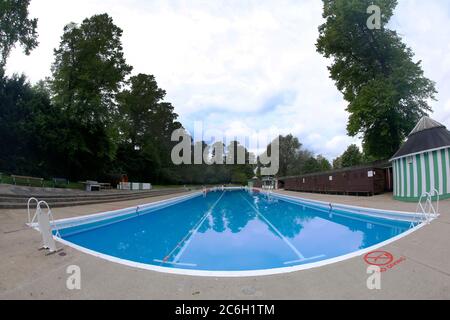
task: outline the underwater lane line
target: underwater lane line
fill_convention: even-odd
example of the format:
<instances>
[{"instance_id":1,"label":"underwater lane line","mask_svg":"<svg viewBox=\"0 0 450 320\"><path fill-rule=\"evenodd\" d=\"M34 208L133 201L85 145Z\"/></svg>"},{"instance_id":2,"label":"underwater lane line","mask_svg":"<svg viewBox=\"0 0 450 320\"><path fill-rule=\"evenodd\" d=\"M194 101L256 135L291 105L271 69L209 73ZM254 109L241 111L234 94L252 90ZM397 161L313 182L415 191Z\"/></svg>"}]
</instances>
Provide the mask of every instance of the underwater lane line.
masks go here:
<instances>
[{"instance_id":1,"label":"underwater lane line","mask_svg":"<svg viewBox=\"0 0 450 320\"><path fill-rule=\"evenodd\" d=\"M260 212L258 208L257 208L252 204L241 194L240 196L244 199L255 212L269 227L273 229L278 236L285 242L298 257L299 259L293 261L289 261L283 263L285 264L291 264L306 261L324 257L324 255L320 255L312 257L306 258L303 255L278 229Z\"/></svg>"},{"instance_id":2,"label":"underwater lane line","mask_svg":"<svg viewBox=\"0 0 450 320\"><path fill-rule=\"evenodd\" d=\"M180 266L190 267L194 267L198 266L195 264L187 263L183 263L167 262L159 259L155 259L152 261L164 264L168 264Z\"/></svg>"},{"instance_id":3,"label":"underwater lane line","mask_svg":"<svg viewBox=\"0 0 450 320\"><path fill-rule=\"evenodd\" d=\"M206 219L211 215L214 209L220 201L226 192L224 191L216 202L212 205L201 219L197 223L194 228L189 231L175 247L163 260L154 259L155 263L156 262L175 265L184 265L197 266L194 264L182 264L178 262L184 252L189 245L193 236L195 235L203 224ZM173 261L168 261L170 258L176 251L176 250L181 247L180 251L175 257Z\"/></svg>"}]
</instances>

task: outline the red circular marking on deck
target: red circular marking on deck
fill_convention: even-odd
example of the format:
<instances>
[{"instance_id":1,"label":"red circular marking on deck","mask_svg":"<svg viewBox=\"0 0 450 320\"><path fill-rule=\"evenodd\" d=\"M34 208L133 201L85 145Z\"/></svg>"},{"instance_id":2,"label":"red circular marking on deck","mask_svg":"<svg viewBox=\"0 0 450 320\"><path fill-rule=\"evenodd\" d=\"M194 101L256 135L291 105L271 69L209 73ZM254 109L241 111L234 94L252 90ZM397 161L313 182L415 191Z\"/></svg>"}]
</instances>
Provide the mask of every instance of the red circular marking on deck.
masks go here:
<instances>
[{"instance_id":1,"label":"red circular marking on deck","mask_svg":"<svg viewBox=\"0 0 450 320\"><path fill-rule=\"evenodd\" d=\"M394 259L393 255L390 253L386 251L374 251L367 253L364 257L364 259L368 264L378 266L384 266L390 264Z\"/></svg>"}]
</instances>

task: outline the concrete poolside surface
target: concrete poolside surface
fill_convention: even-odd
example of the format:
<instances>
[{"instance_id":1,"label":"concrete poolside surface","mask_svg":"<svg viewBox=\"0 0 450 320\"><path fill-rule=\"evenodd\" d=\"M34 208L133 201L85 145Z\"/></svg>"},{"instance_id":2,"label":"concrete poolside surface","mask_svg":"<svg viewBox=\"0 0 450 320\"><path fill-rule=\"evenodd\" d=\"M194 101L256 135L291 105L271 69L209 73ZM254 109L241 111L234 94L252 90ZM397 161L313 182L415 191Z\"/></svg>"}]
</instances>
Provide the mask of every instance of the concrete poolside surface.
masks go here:
<instances>
[{"instance_id":1,"label":"concrete poolside surface","mask_svg":"<svg viewBox=\"0 0 450 320\"><path fill-rule=\"evenodd\" d=\"M399 265L382 274L382 290L367 290L367 265L362 256L322 267L280 275L242 278L209 278L173 275L128 267L85 254L69 247L64 247L63 255L56 254L46 257L44 252L37 250L41 242L39 233L24 226L27 216L26 210L0 209L0 299L450 299L450 200L440 202L441 216L431 224L381 249L391 252L396 259L405 258ZM391 195L383 195L372 197L360 197L308 194L294 192L278 191L282 193L305 198L375 208L415 212L416 204L394 201ZM66 218L111 210L162 200L174 196L164 196L129 201L61 208L52 210L56 219ZM66 270L69 265L78 265L81 269L81 290L68 290L66 286L67 275Z\"/></svg>"}]
</instances>

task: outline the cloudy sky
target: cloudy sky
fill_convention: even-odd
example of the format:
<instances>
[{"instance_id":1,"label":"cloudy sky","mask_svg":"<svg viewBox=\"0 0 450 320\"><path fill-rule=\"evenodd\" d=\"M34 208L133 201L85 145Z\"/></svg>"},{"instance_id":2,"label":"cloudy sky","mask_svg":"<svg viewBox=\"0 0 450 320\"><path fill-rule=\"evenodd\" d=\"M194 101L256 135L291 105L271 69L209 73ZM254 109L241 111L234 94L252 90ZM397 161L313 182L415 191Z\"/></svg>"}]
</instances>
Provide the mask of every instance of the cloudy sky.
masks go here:
<instances>
[{"instance_id":1,"label":"cloudy sky","mask_svg":"<svg viewBox=\"0 0 450 320\"><path fill-rule=\"evenodd\" d=\"M39 18L39 47L26 57L19 48L12 53L7 66L8 73L25 72L33 82L48 76L53 57L53 49L57 47L65 24L82 20L94 14L107 12L124 31L123 42L127 62L135 67L132 73L149 73L155 75L160 86L168 92L167 100L173 103L182 123L192 131L195 121L203 121L206 128L230 135L247 136L263 131L273 134L295 134L307 148L330 159L339 155L351 143L359 143L359 139L346 136L347 114L345 110L346 104L330 79L326 66L330 63L315 51L315 43L318 36L317 28L322 22L322 1L316 0L99 0L31 0L30 15ZM450 2L446 0L400 0L390 27L398 31L416 54L416 60L422 60L425 74L437 83L438 101L432 103L435 119L450 127Z\"/></svg>"}]
</instances>

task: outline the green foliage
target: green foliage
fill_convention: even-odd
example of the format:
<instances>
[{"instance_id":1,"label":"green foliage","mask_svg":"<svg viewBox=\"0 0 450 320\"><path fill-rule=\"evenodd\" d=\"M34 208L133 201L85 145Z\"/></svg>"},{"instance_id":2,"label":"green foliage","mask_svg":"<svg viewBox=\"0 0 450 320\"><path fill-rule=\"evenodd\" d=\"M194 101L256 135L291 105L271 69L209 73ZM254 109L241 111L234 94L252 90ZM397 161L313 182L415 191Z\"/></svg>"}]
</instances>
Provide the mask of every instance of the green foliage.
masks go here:
<instances>
[{"instance_id":1,"label":"green foliage","mask_svg":"<svg viewBox=\"0 0 450 320\"><path fill-rule=\"evenodd\" d=\"M279 136L279 153L280 157L279 162L279 171L277 176L281 177L297 175L304 173L304 168L308 160L313 157L313 153L303 148L297 137L295 137L291 134L285 136Z\"/></svg>"},{"instance_id":2,"label":"green foliage","mask_svg":"<svg viewBox=\"0 0 450 320\"><path fill-rule=\"evenodd\" d=\"M365 153L361 152L358 146L352 143L342 155L338 157L333 160L333 169L338 169L345 168L372 163L380 159L378 159Z\"/></svg>"},{"instance_id":3,"label":"green foliage","mask_svg":"<svg viewBox=\"0 0 450 320\"><path fill-rule=\"evenodd\" d=\"M174 130L181 128L181 124L175 121L178 116L170 103L162 101L167 93L159 87L153 75L140 74L129 79L130 88L125 90L117 95L119 115L118 119L120 135L119 150L116 162L116 168L128 173L130 178L141 179L155 181L161 181L169 179L168 175L172 174L170 154L172 148L171 135Z\"/></svg>"},{"instance_id":4,"label":"green foliage","mask_svg":"<svg viewBox=\"0 0 450 320\"><path fill-rule=\"evenodd\" d=\"M321 155L318 155L316 159L318 163L320 171L321 172L328 171L332 169L332 165L330 163L326 158Z\"/></svg>"},{"instance_id":5,"label":"green foliage","mask_svg":"<svg viewBox=\"0 0 450 320\"><path fill-rule=\"evenodd\" d=\"M0 77L3 76L3 71L7 61L7 58L17 42L23 47L25 54L30 54L31 50L38 46L37 37L37 19L28 19L28 7L31 0L0 0Z\"/></svg>"},{"instance_id":6,"label":"green foliage","mask_svg":"<svg viewBox=\"0 0 450 320\"><path fill-rule=\"evenodd\" d=\"M279 163L279 170L277 176L282 177L293 176L311 173L327 171L332 168L329 161L321 155L315 157L313 153L302 146L297 137L295 137L291 134L284 136L279 135L279 152L280 156ZM260 170L261 164L258 164L257 173ZM266 153L270 151L270 145L268 145Z\"/></svg>"},{"instance_id":7,"label":"green foliage","mask_svg":"<svg viewBox=\"0 0 450 320\"><path fill-rule=\"evenodd\" d=\"M358 146L354 144L351 144L347 149L341 156L340 159L340 168L344 168L356 166L360 165L364 163L364 158Z\"/></svg>"},{"instance_id":8,"label":"green foliage","mask_svg":"<svg viewBox=\"0 0 450 320\"><path fill-rule=\"evenodd\" d=\"M107 165L114 159L117 148L117 126L116 119L117 113L116 96L123 85L126 77L131 71L132 67L125 63L121 41L122 30L116 26L107 14L102 14L86 19L79 26L73 23L66 26L59 47L55 52L55 61L52 67L53 77L51 84L54 105L62 111L65 116L61 120L61 126L60 139L65 142L60 145L60 153L65 154L65 163L69 177L78 177L87 178L104 174Z\"/></svg>"},{"instance_id":9,"label":"green foliage","mask_svg":"<svg viewBox=\"0 0 450 320\"><path fill-rule=\"evenodd\" d=\"M306 174L322 172L328 171L332 169L330 162L325 158L324 157L319 155L319 156L315 158L313 157L308 158L305 163L301 174Z\"/></svg>"},{"instance_id":10,"label":"green foliage","mask_svg":"<svg viewBox=\"0 0 450 320\"><path fill-rule=\"evenodd\" d=\"M279 152L280 156L279 165L279 176L285 176L290 175L295 170L295 166L299 164L294 160L298 158L299 153L302 146L297 138L290 134L286 136L279 136Z\"/></svg>"},{"instance_id":11,"label":"green foliage","mask_svg":"<svg viewBox=\"0 0 450 320\"><path fill-rule=\"evenodd\" d=\"M56 133L54 129L54 124L60 115L58 111L51 105L48 93L38 85L33 87L29 84L24 76L15 75L10 78L0 78L0 135L2 152L0 152L0 168L8 172L13 172L17 174L36 174L41 175L46 172L46 168L50 166L54 160L55 154L50 146L52 139Z\"/></svg>"},{"instance_id":12,"label":"green foliage","mask_svg":"<svg viewBox=\"0 0 450 320\"><path fill-rule=\"evenodd\" d=\"M51 178L56 176L68 178L72 181L88 179L102 179L111 173L126 173L132 181L150 181L154 183L193 184L221 184L226 183L245 184L261 169L251 163L252 154L235 140L225 146L224 160L235 164L212 164L207 161L200 164L175 166L171 160L171 151L176 142L171 141L171 132L182 127L171 103L164 101L167 92L160 88L152 75L140 74L127 78L132 68L125 62L121 41L122 30L116 26L108 15L102 14L86 19L79 25L72 23L66 26L59 46L55 51L55 59L52 69L52 77L33 86L28 83L25 76L0 77L0 135L2 150L0 154L0 167L3 172ZM330 170L330 163L323 156L314 157L313 153L303 148L297 138L290 135L280 138L280 175L291 175ZM208 154L214 155L214 149L204 141L195 143ZM245 155L245 164L237 164L239 150ZM196 145L192 142L191 147L192 155Z\"/></svg>"},{"instance_id":13,"label":"green foliage","mask_svg":"<svg viewBox=\"0 0 450 320\"><path fill-rule=\"evenodd\" d=\"M342 158L340 157L338 157L333 160L333 164L332 165L333 169L341 169L342 167Z\"/></svg>"},{"instance_id":14,"label":"green foliage","mask_svg":"<svg viewBox=\"0 0 450 320\"><path fill-rule=\"evenodd\" d=\"M112 121L116 111L115 97L124 82L125 78L133 68L125 63L121 41L122 30L116 26L107 14L102 14L86 19L79 25L72 23L66 26L58 49L55 50L55 61L52 67L53 74L52 87L54 94L54 102L62 108L69 117L76 118L81 124L86 126L97 123L107 124Z\"/></svg>"},{"instance_id":15,"label":"green foliage","mask_svg":"<svg viewBox=\"0 0 450 320\"><path fill-rule=\"evenodd\" d=\"M332 78L348 103L347 110L350 114L347 130L350 136L362 135L364 152L375 159L384 159L393 155L420 117L432 110L427 102L436 92L434 83L424 76L420 62L413 62L414 53L406 46L396 32L385 27L392 16L397 5L397 0L323 0L324 6L323 17L327 20L319 29L320 34L317 44L317 50L327 58L333 58L333 63L329 69ZM382 13L382 29L370 30L366 24L369 17L366 11L371 4L379 5Z\"/></svg>"},{"instance_id":16,"label":"green foliage","mask_svg":"<svg viewBox=\"0 0 450 320\"><path fill-rule=\"evenodd\" d=\"M250 177L243 172L238 171L234 171L231 178L231 182L235 184L246 185L248 181L251 177Z\"/></svg>"},{"instance_id":17,"label":"green foliage","mask_svg":"<svg viewBox=\"0 0 450 320\"><path fill-rule=\"evenodd\" d=\"M174 176L179 178L182 183L211 185L222 184L231 184L246 185L249 179L251 179L255 174L255 165L250 162L250 152L236 141L231 141L227 146L223 146L225 150L224 159L224 164L213 164L209 161L205 162L203 159L202 164L184 164L174 168L175 175ZM194 157L194 145L200 145L202 149L200 150L208 150L208 155L213 156L212 147L205 142L203 141L192 144L192 160ZM239 148L245 156L245 164L237 164L238 157L237 154ZM226 164L228 159L228 163L232 162L235 164Z\"/></svg>"}]
</instances>

